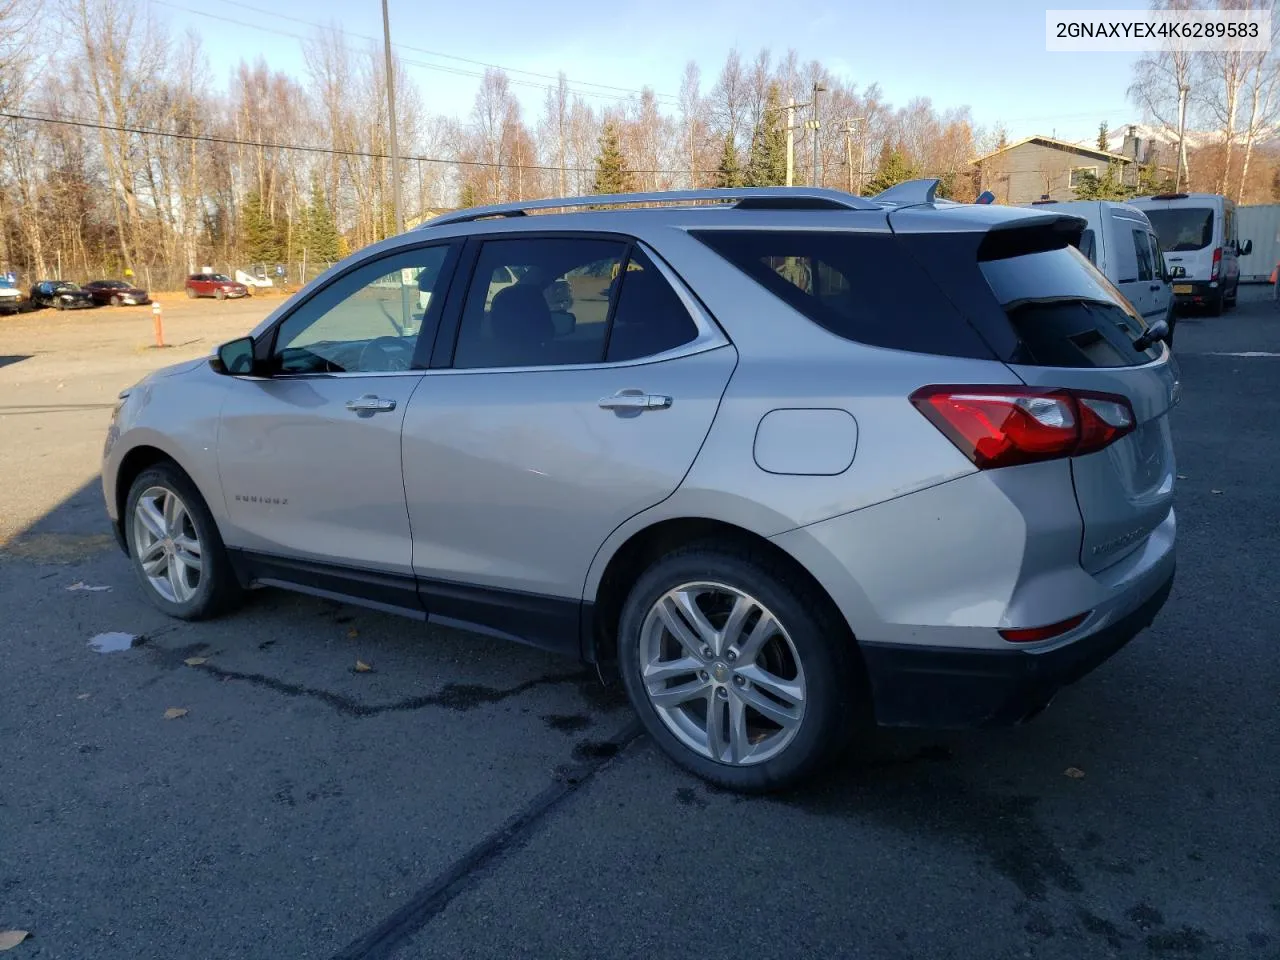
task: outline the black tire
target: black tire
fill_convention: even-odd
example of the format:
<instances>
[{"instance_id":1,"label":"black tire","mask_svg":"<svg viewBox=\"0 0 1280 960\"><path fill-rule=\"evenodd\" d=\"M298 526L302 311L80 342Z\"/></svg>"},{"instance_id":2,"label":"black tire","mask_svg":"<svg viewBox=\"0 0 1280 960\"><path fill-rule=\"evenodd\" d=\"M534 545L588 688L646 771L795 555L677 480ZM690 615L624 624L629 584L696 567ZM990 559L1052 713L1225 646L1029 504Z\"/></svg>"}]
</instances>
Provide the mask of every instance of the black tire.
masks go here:
<instances>
[{"instance_id":1,"label":"black tire","mask_svg":"<svg viewBox=\"0 0 1280 960\"><path fill-rule=\"evenodd\" d=\"M218 300L225 300L227 296L226 290L220 287L215 290L215 298Z\"/></svg>"},{"instance_id":2,"label":"black tire","mask_svg":"<svg viewBox=\"0 0 1280 960\"><path fill-rule=\"evenodd\" d=\"M233 570L218 529L205 501L193 483L181 469L171 462L162 462L146 469L136 477L130 488L122 521L132 567L145 594L156 607L168 615L183 620L204 620L228 612L238 605L243 597L243 590ZM161 595L151 583L139 560L134 520L139 500L146 491L157 486L174 492L186 508L200 545L203 568L193 596L185 602L175 602Z\"/></svg>"},{"instance_id":3,"label":"black tire","mask_svg":"<svg viewBox=\"0 0 1280 960\"><path fill-rule=\"evenodd\" d=\"M1225 292L1221 290L1209 306L1209 316L1218 317L1223 314L1225 307Z\"/></svg>"},{"instance_id":4,"label":"black tire","mask_svg":"<svg viewBox=\"0 0 1280 960\"><path fill-rule=\"evenodd\" d=\"M196 291L190 287L186 287L185 290L186 296L190 299L195 299L198 295Z\"/></svg>"},{"instance_id":5,"label":"black tire","mask_svg":"<svg viewBox=\"0 0 1280 960\"><path fill-rule=\"evenodd\" d=\"M112 295L110 302L111 307L120 307L122 304L121 298L117 295Z\"/></svg>"},{"instance_id":6,"label":"black tire","mask_svg":"<svg viewBox=\"0 0 1280 960\"><path fill-rule=\"evenodd\" d=\"M852 635L829 601L810 583L766 553L729 545L702 543L680 549L656 561L637 581L624 604L618 632L618 665L628 696L646 730L675 763L705 780L733 791L760 793L778 790L794 785L835 760L846 747L856 727L871 718L869 690ZM709 580L742 591L762 603L784 627L792 642L805 675L805 709L794 738L775 755L759 763L736 765L715 760L685 745L668 727L648 697L641 671L642 627L649 611L663 595L684 583Z\"/></svg>"}]
</instances>

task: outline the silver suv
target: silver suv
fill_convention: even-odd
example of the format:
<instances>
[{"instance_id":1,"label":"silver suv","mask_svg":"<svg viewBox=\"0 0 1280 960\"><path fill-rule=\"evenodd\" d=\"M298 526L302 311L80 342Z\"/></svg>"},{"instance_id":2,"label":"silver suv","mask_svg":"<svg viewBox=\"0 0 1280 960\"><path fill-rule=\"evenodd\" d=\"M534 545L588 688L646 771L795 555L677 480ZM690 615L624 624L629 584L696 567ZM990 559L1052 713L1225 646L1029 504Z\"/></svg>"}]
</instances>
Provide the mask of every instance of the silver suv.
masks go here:
<instances>
[{"instance_id":1,"label":"silver suv","mask_svg":"<svg viewBox=\"0 0 1280 960\"><path fill-rule=\"evenodd\" d=\"M966 726L1022 722L1150 623L1167 598L1175 572L1174 462L1168 418L1179 388L1161 322L1150 326L1077 249L1084 221L1054 212L936 201L933 181L915 181L871 200L819 189L742 189L541 201L453 212L353 255L292 297L249 335L205 358L158 372L122 394L107 439L102 473L107 509L148 597L171 616L194 620L230 610L248 587L277 586L508 637L616 670L648 732L679 764L735 790L776 789L824 766L860 724Z\"/></svg>"}]
</instances>

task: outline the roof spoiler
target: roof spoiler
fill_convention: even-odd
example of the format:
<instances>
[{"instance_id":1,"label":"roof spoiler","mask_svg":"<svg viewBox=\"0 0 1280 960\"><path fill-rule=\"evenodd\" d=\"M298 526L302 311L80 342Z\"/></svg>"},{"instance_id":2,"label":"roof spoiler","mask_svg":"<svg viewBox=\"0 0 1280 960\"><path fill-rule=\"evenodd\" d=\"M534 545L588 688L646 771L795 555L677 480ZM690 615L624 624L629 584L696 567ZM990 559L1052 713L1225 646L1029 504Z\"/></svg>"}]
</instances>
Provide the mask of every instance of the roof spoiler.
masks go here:
<instances>
[{"instance_id":1,"label":"roof spoiler","mask_svg":"<svg viewBox=\"0 0 1280 960\"><path fill-rule=\"evenodd\" d=\"M993 226L984 236L977 251L977 260L982 261L997 260L1061 249L1070 246L1078 246L1087 221L1082 217L1047 212L1043 215L1013 220Z\"/></svg>"}]
</instances>

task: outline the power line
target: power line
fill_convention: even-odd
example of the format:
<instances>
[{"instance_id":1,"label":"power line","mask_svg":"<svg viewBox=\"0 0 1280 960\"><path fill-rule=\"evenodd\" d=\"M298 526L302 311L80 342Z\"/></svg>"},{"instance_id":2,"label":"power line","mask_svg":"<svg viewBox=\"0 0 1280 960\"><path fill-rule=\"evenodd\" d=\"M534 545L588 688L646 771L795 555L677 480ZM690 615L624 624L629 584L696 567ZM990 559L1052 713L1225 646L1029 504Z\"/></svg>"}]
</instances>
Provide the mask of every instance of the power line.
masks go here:
<instances>
[{"instance_id":1,"label":"power line","mask_svg":"<svg viewBox=\"0 0 1280 960\"><path fill-rule=\"evenodd\" d=\"M389 154L314 145L300 145L250 140L212 134L199 134L111 124L75 117L52 117L10 112L0 112L0 118L78 127L144 136L152 136L191 141L357 158L386 160L391 158ZM508 163L402 154L401 160L423 163L452 164L461 166L559 172L594 173L595 167L578 167L520 163ZM628 169L630 174L663 175L687 175L690 170ZM708 175L717 172L712 170L694 170L696 174Z\"/></svg>"},{"instance_id":2,"label":"power line","mask_svg":"<svg viewBox=\"0 0 1280 960\"><path fill-rule=\"evenodd\" d=\"M394 41L391 46L400 49L498 70L560 82L558 77L430 50ZM582 80L572 80L566 77L566 84L582 87L593 87L620 92L609 93L578 89L570 85L570 92L582 96L619 101L629 101L642 94L641 90ZM263 15L275 17L326 32L333 31L355 39L376 42L376 38L337 27L329 27L301 18L266 10L235 0L220 0L225 3ZM449 66L402 58L404 63L455 75L483 78L484 73ZM154 4L222 22L226 19L210 12L200 10L166 0L149 0ZM306 42L316 38L255 23L243 23L238 26L245 26L279 36L287 36ZM508 82L541 90L557 90L557 86L508 76ZM654 92L655 98L673 104L679 99L672 95Z\"/></svg>"}]
</instances>

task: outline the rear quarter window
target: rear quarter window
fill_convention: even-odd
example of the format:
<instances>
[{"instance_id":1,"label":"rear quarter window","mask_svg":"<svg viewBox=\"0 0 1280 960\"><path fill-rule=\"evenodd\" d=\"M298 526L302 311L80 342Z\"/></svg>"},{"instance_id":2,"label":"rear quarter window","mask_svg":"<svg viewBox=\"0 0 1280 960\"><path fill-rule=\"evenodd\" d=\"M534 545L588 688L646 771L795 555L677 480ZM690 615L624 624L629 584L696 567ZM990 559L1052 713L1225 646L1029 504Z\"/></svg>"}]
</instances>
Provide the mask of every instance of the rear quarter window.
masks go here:
<instances>
[{"instance_id":1,"label":"rear quarter window","mask_svg":"<svg viewBox=\"0 0 1280 960\"><path fill-rule=\"evenodd\" d=\"M939 287L910 248L895 235L881 233L786 231L710 230L692 231L692 235L779 299L822 328L845 339L872 346L939 355L993 359L993 351Z\"/></svg>"}]
</instances>

